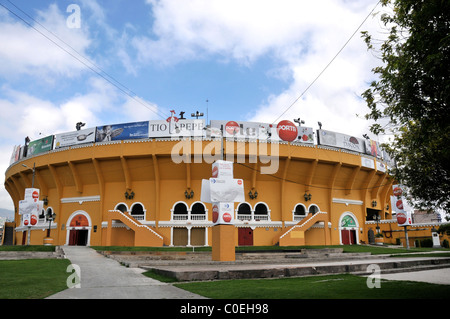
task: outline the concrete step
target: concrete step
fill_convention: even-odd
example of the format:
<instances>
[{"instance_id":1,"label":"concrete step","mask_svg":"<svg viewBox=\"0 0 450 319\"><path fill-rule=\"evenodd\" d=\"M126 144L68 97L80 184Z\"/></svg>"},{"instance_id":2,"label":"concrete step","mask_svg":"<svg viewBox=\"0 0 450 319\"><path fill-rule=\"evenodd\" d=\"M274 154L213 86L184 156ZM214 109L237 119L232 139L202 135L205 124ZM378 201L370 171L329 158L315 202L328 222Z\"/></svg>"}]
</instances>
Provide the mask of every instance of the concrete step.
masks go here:
<instances>
[{"instance_id":1,"label":"concrete step","mask_svg":"<svg viewBox=\"0 0 450 319\"><path fill-rule=\"evenodd\" d=\"M177 279L179 281L193 281L216 280L239 279L274 278L294 277L335 274L342 274L371 275L372 271L368 267L371 263L371 261L364 263L320 263L313 265L309 263L304 265L298 264L294 266L278 265L267 265L258 267L258 265L244 265L240 267L234 263L233 266L227 266L226 262L216 266L200 265L193 267L177 267L173 265L169 267L161 267L155 266L142 268L150 270L150 269L159 274ZM405 260L399 261L386 259L382 260L378 258L375 263L380 267L382 273L404 272L445 268L450 268L450 258L445 258L422 260Z\"/></svg>"},{"instance_id":2,"label":"concrete step","mask_svg":"<svg viewBox=\"0 0 450 319\"><path fill-rule=\"evenodd\" d=\"M29 259L44 259L63 258L63 255L59 252L57 251L53 252L31 251L0 251L0 260L8 260Z\"/></svg>"}]
</instances>

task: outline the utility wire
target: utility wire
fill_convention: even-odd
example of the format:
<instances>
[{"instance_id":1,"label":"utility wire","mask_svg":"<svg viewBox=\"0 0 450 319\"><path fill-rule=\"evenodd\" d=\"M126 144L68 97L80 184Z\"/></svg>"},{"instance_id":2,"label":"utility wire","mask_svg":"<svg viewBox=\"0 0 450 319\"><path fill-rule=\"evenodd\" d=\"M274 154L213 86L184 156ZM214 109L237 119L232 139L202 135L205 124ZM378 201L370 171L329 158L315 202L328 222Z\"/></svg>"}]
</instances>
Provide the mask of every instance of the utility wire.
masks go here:
<instances>
[{"instance_id":1,"label":"utility wire","mask_svg":"<svg viewBox=\"0 0 450 319\"><path fill-rule=\"evenodd\" d=\"M66 45L82 58L80 58L59 44L16 13L0 2L0 5L12 14L41 35L65 52L82 64L125 94L154 113L162 119L166 119L168 117L156 112L153 108L142 100L138 98L137 94L128 88L88 59L86 58L71 46L57 36L57 35L50 31L40 23L33 18L9 0L7 1L28 17L43 28L45 30L51 34L57 39ZM81 60L84 59L85 61Z\"/></svg>"},{"instance_id":2,"label":"utility wire","mask_svg":"<svg viewBox=\"0 0 450 319\"><path fill-rule=\"evenodd\" d=\"M379 0L376 5L374 7L369 13L358 27L344 44L341 48L330 61L322 70L316 77L306 88L294 101L292 104L283 111L278 118L276 118L272 124L276 123L284 114L296 104L298 100L300 100L303 96L315 83L322 75L344 49L354 36L359 30L362 26L372 14L380 2Z\"/></svg>"}]
</instances>

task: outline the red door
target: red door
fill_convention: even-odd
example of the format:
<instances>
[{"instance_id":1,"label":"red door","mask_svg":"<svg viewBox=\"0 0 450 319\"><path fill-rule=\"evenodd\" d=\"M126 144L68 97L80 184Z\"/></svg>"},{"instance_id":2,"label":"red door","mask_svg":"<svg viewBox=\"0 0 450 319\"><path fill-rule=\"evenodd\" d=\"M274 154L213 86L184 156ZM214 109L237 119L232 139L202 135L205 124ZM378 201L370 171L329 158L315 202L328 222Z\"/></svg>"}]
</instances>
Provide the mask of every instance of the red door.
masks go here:
<instances>
[{"instance_id":1,"label":"red door","mask_svg":"<svg viewBox=\"0 0 450 319\"><path fill-rule=\"evenodd\" d=\"M351 245L356 244L356 231L354 230L350 230L342 229L341 232L341 236L342 244L347 245Z\"/></svg>"},{"instance_id":2,"label":"red door","mask_svg":"<svg viewBox=\"0 0 450 319\"><path fill-rule=\"evenodd\" d=\"M87 244L87 242L88 230L84 230L80 229L82 230L70 230L69 237L69 245L82 246L88 245Z\"/></svg>"},{"instance_id":3,"label":"red door","mask_svg":"<svg viewBox=\"0 0 450 319\"><path fill-rule=\"evenodd\" d=\"M250 228L238 228L238 245L241 246L253 246L253 230Z\"/></svg>"},{"instance_id":4,"label":"red door","mask_svg":"<svg viewBox=\"0 0 450 319\"><path fill-rule=\"evenodd\" d=\"M342 244L347 245L351 244L350 243L350 231L345 229L342 229L341 232L341 236Z\"/></svg>"}]
</instances>

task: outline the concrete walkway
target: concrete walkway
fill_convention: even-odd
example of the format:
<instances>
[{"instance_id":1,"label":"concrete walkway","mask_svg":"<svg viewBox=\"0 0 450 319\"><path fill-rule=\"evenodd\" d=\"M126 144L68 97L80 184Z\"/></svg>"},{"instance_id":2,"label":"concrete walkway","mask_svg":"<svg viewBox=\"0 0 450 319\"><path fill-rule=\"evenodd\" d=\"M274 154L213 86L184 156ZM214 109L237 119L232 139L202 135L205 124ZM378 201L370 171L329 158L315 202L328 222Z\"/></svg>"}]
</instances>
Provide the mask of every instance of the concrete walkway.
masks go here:
<instances>
[{"instance_id":1,"label":"concrete walkway","mask_svg":"<svg viewBox=\"0 0 450 319\"><path fill-rule=\"evenodd\" d=\"M410 272L406 272L393 274L382 274L380 279L393 280L416 281L437 284L441 284L450 285L450 268L441 268L443 269L427 270Z\"/></svg>"},{"instance_id":2,"label":"concrete walkway","mask_svg":"<svg viewBox=\"0 0 450 319\"><path fill-rule=\"evenodd\" d=\"M205 299L203 297L147 277L141 274L142 270L134 268L128 268L121 265L116 261L103 256L99 254L94 250L88 247L76 246L62 246L66 257L73 264L78 265L80 269L80 288L70 288L49 297L46 299ZM74 274L73 270L68 272L68 277Z\"/></svg>"}]
</instances>

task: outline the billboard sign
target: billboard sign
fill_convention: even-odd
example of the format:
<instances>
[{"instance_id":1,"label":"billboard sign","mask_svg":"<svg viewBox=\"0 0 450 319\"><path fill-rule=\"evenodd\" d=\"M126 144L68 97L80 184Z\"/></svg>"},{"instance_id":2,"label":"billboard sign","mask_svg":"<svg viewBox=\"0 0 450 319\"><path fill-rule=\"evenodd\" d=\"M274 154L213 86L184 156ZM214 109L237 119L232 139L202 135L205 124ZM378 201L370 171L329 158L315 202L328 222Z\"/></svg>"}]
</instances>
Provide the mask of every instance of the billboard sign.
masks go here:
<instances>
[{"instance_id":1,"label":"billboard sign","mask_svg":"<svg viewBox=\"0 0 450 319\"><path fill-rule=\"evenodd\" d=\"M365 153L372 156L380 158L382 157L382 151L380 147L378 142L370 139L365 139Z\"/></svg>"},{"instance_id":2,"label":"billboard sign","mask_svg":"<svg viewBox=\"0 0 450 319\"><path fill-rule=\"evenodd\" d=\"M19 160L21 147L20 145L15 145L10 160L10 165L18 161Z\"/></svg>"},{"instance_id":3,"label":"billboard sign","mask_svg":"<svg viewBox=\"0 0 450 319\"><path fill-rule=\"evenodd\" d=\"M91 143L95 142L96 136L96 128L90 128L82 130L64 133L55 135L55 149L69 146L87 143Z\"/></svg>"},{"instance_id":4,"label":"billboard sign","mask_svg":"<svg viewBox=\"0 0 450 319\"><path fill-rule=\"evenodd\" d=\"M137 139L141 139L148 138L149 132L149 121L144 121L142 122L135 122L122 124L108 125L100 126L96 128L96 142L103 142L120 140Z\"/></svg>"},{"instance_id":5,"label":"billboard sign","mask_svg":"<svg viewBox=\"0 0 450 319\"><path fill-rule=\"evenodd\" d=\"M53 149L53 142L54 136L52 135L33 141L31 141L28 145L26 157L50 151Z\"/></svg>"},{"instance_id":6,"label":"billboard sign","mask_svg":"<svg viewBox=\"0 0 450 319\"><path fill-rule=\"evenodd\" d=\"M257 122L229 121L211 120L211 137L221 137L223 132L224 137L228 138L247 139L263 139L265 140L269 138L270 129L269 124L266 124Z\"/></svg>"},{"instance_id":7,"label":"billboard sign","mask_svg":"<svg viewBox=\"0 0 450 319\"><path fill-rule=\"evenodd\" d=\"M277 124L272 124L259 122L225 121L211 120L211 137L221 137L222 131L225 138L230 138L269 141L280 141L295 142L313 144L314 142L314 137L313 129L309 127L299 127L290 121L286 120L281 121Z\"/></svg>"},{"instance_id":8,"label":"billboard sign","mask_svg":"<svg viewBox=\"0 0 450 319\"><path fill-rule=\"evenodd\" d=\"M364 139L352 136L330 131L322 130L318 130L318 144L328 146L345 149L361 153L365 153L365 143Z\"/></svg>"},{"instance_id":9,"label":"billboard sign","mask_svg":"<svg viewBox=\"0 0 450 319\"><path fill-rule=\"evenodd\" d=\"M192 137L203 136L204 134L205 121L201 119L178 119L174 117L171 122L169 117L168 120L152 121L149 122L149 128L148 137L152 138L177 137Z\"/></svg>"}]
</instances>

